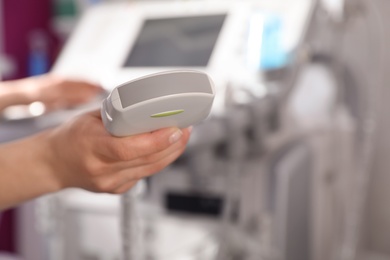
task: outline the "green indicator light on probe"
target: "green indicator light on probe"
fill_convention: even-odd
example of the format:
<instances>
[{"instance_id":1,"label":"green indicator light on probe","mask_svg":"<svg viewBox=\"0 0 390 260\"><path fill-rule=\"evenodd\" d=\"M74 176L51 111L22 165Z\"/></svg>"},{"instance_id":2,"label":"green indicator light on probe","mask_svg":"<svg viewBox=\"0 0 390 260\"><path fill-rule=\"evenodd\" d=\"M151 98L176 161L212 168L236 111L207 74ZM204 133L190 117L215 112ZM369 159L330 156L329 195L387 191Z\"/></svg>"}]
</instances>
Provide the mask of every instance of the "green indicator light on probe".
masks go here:
<instances>
[{"instance_id":1,"label":"green indicator light on probe","mask_svg":"<svg viewBox=\"0 0 390 260\"><path fill-rule=\"evenodd\" d=\"M152 115L149 117L156 118L165 117L174 115L179 114L184 112L184 110L182 109L179 110L167 111L166 112L158 113Z\"/></svg>"}]
</instances>

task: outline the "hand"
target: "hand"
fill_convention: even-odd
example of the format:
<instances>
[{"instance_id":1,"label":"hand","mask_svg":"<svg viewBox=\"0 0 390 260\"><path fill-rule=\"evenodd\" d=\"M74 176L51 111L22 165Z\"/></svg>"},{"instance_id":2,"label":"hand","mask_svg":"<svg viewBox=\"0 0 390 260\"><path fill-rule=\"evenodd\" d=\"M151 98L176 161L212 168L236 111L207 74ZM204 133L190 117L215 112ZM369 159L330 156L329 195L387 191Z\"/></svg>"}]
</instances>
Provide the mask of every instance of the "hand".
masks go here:
<instances>
[{"instance_id":1,"label":"hand","mask_svg":"<svg viewBox=\"0 0 390 260\"><path fill-rule=\"evenodd\" d=\"M46 108L50 110L66 108L80 105L89 101L104 90L101 87L85 81L67 79L62 77L50 74L45 74L41 76L27 78L17 81L20 84L17 84L19 91L25 94L29 103L39 101L45 104Z\"/></svg>"},{"instance_id":2,"label":"hand","mask_svg":"<svg viewBox=\"0 0 390 260\"><path fill-rule=\"evenodd\" d=\"M180 156L184 151L190 135L190 129L180 130L176 128L161 129L151 133L147 133L129 137L120 138L111 136L105 129L102 123L99 110L91 113L82 115L50 132L48 138L49 148L47 157L54 177L61 188L70 187L77 187L96 192L105 192L118 194L126 192L140 179L160 171Z\"/></svg>"}]
</instances>

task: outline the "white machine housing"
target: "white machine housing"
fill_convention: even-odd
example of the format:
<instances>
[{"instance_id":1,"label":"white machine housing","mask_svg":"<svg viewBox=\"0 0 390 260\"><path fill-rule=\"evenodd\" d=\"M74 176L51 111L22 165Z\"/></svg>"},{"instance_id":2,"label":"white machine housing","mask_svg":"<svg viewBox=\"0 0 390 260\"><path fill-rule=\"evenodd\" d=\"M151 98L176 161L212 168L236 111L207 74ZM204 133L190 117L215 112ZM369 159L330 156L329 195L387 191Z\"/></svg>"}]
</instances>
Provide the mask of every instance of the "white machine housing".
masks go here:
<instances>
[{"instance_id":1,"label":"white machine housing","mask_svg":"<svg viewBox=\"0 0 390 260\"><path fill-rule=\"evenodd\" d=\"M226 64L231 64L233 55L235 56L242 43L243 37L236 37L245 33L244 29L248 26L243 20L246 14L249 19L248 10L244 10L243 5L221 2L211 2L189 1L181 4L170 2L126 3L104 4L94 8L87 12L79 24L54 67L54 71L65 75L78 76L107 83L106 87L110 88L130 79L161 71L170 68L183 68L179 66L140 66L124 67L126 60L136 43L146 21L157 21L167 19L185 19L189 17L195 17L206 18L212 16L225 16L226 21L218 24L220 35L216 35L218 39L207 62L201 66L188 66L186 67L213 72L222 73L220 67L226 68ZM261 33L261 24L258 29ZM180 22L185 20L176 20Z\"/></svg>"},{"instance_id":2,"label":"white machine housing","mask_svg":"<svg viewBox=\"0 0 390 260\"><path fill-rule=\"evenodd\" d=\"M150 74L173 69L192 69L205 72L213 79L218 93L211 112L219 114L223 112L226 86L233 83L244 85L254 84L258 79L258 67L254 68L256 61L260 61L261 42L264 24L262 18L267 12L283 16L286 49L293 49L298 44L310 7L307 0L302 0L302 5L288 5L271 1L193 1L178 1L157 2L159 1L111 3L102 4L90 9L85 13L56 62L52 70L56 74L90 80L100 83L109 91L123 82ZM260 95L266 91L260 86L256 85L255 89ZM183 56L187 61L180 60ZM189 63L187 57L191 58Z\"/></svg>"}]
</instances>

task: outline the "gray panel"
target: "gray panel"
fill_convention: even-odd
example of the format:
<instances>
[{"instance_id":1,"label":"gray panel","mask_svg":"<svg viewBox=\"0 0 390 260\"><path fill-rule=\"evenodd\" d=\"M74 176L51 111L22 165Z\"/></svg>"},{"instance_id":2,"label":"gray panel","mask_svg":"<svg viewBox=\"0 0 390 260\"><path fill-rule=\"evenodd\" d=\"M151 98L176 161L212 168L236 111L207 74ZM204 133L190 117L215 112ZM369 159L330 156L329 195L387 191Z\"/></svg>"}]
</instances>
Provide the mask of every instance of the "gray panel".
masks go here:
<instances>
[{"instance_id":1,"label":"gray panel","mask_svg":"<svg viewBox=\"0 0 390 260\"><path fill-rule=\"evenodd\" d=\"M310 260L310 218L310 196L312 165L312 159L309 147L303 143L296 143L287 147L276 157L271 169L271 191L269 204L270 208L273 212L275 223L275 245L281 255L283 260Z\"/></svg>"},{"instance_id":2,"label":"gray panel","mask_svg":"<svg viewBox=\"0 0 390 260\"><path fill-rule=\"evenodd\" d=\"M366 247L370 250L390 255L390 205L389 201L390 195L390 191L389 187L390 181L390 176L389 172L390 166L390 117L389 113L390 109L390 90L389 86L390 78L390 74L388 71L390 67L390 53L387 48L390 44L390 28L388 25L390 21L389 13L390 11L390 1L386 0L370 0L379 5L379 12L385 20L384 28L386 32L383 36L385 41L384 66L385 70L382 71L384 78L384 85L382 86L380 100L381 106L378 112L378 133L376 139L375 153L373 159L372 178L370 188L370 192L368 197L366 215L367 219L366 228ZM371 85L366 87L372 87ZM390 259L389 257L385 259Z\"/></svg>"}]
</instances>

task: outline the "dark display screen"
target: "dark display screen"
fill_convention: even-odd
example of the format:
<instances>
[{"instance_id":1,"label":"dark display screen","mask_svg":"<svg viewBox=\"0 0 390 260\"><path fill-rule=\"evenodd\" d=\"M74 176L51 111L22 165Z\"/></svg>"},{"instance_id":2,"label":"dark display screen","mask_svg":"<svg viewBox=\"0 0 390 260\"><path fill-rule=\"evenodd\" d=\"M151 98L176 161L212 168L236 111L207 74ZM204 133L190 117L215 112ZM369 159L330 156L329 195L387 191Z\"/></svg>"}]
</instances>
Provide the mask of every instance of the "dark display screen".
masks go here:
<instances>
[{"instance_id":1,"label":"dark display screen","mask_svg":"<svg viewBox=\"0 0 390 260\"><path fill-rule=\"evenodd\" d=\"M220 32L225 20L226 15L214 15L210 16L201 16L146 20L133 47L130 52L124 64L124 67L203 67L207 66Z\"/></svg>"}]
</instances>

